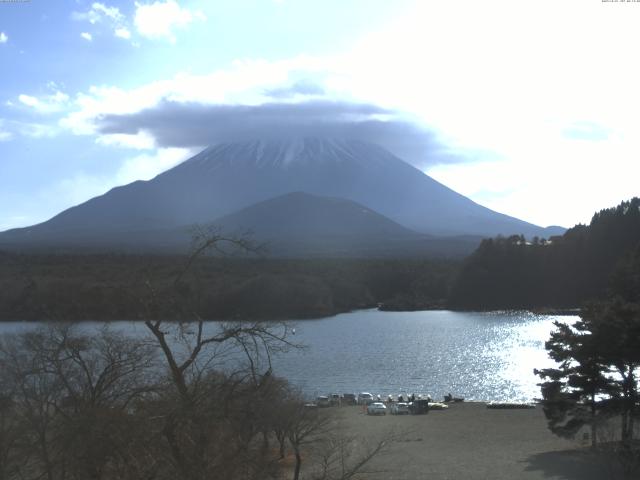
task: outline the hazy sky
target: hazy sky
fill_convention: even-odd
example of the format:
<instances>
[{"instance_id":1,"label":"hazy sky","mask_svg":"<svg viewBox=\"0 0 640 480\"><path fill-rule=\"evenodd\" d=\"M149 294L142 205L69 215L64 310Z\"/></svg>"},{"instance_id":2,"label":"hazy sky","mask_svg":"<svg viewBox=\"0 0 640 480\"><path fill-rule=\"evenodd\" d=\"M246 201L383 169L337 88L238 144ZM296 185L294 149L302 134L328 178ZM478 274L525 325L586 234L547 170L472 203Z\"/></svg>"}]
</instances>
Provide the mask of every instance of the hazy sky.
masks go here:
<instances>
[{"instance_id":1,"label":"hazy sky","mask_svg":"<svg viewBox=\"0 0 640 480\"><path fill-rule=\"evenodd\" d=\"M307 128L322 124L322 133L341 131L380 142L439 181L490 208L544 226L588 222L593 212L640 194L640 2L605 2L601 0L474 0L466 1L352 0L70 1L31 0L0 3L0 230L36 223L117 185L151 177L185 159L210 142L293 129L305 133Z\"/></svg>"}]
</instances>

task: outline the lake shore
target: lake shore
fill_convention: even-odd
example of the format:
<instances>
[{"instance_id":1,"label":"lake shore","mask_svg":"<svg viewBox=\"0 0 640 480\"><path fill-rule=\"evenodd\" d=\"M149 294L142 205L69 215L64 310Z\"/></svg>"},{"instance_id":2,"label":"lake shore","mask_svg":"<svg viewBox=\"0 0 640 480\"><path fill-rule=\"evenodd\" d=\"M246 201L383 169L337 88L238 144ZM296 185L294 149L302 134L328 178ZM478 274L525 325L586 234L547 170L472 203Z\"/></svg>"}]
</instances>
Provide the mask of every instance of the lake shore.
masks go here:
<instances>
[{"instance_id":1,"label":"lake shore","mask_svg":"<svg viewBox=\"0 0 640 480\"><path fill-rule=\"evenodd\" d=\"M428 415L380 416L367 416L359 406L338 408L339 423L346 433L375 441L379 438L397 436L398 440L393 442L385 454L375 458L369 469L379 473L365 478L404 480L426 478L434 480L514 479L537 480L547 479L588 480L615 478L605 462L599 461L590 453L581 435L574 440L568 440L557 437L548 430L542 408L515 410L488 410L485 403L466 402L451 404L447 411L430 411Z\"/></svg>"}]
</instances>

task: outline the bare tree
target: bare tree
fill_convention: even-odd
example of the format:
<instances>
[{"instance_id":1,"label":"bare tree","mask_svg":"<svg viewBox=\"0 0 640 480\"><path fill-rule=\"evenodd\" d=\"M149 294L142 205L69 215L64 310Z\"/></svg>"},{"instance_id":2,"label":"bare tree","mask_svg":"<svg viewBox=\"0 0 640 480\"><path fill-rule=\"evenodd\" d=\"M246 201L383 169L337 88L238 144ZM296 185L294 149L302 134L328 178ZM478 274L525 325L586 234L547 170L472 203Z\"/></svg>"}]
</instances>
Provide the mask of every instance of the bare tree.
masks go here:
<instances>
[{"instance_id":1,"label":"bare tree","mask_svg":"<svg viewBox=\"0 0 640 480\"><path fill-rule=\"evenodd\" d=\"M90 336L81 334L68 325L57 325L5 339L0 344L0 360L3 370L3 379L13 385L11 400L15 405L13 418L20 423L24 431L21 441L24 457L29 459L22 464L21 476L45 477L51 480L58 478L102 478L113 464L126 456L122 453L128 448L127 435L131 428L129 409L133 401L153 389L147 382L147 374L153 360L152 352L136 341L105 329Z\"/></svg>"},{"instance_id":2,"label":"bare tree","mask_svg":"<svg viewBox=\"0 0 640 480\"><path fill-rule=\"evenodd\" d=\"M369 470L368 467L373 459L385 453L389 445L397 439L396 435L392 433L387 434L383 438L373 442L371 440L352 435L347 435L335 429L323 438L318 454L318 472L313 476L314 480L347 480L359 477L363 475L380 474L382 470Z\"/></svg>"},{"instance_id":3,"label":"bare tree","mask_svg":"<svg viewBox=\"0 0 640 480\"><path fill-rule=\"evenodd\" d=\"M22 425L16 421L16 415L15 406L12 393L2 388L0 395L0 480L4 480L13 478L20 468L20 444L23 434Z\"/></svg>"},{"instance_id":4,"label":"bare tree","mask_svg":"<svg viewBox=\"0 0 640 480\"><path fill-rule=\"evenodd\" d=\"M324 410L320 410L316 407L305 405L301 400L291 404L287 410L289 417L289 424L287 428L287 437L292 447L295 457L295 464L293 478L295 480L299 480L302 464L302 448L318 442L322 436L328 433L331 422L331 418Z\"/></svg>"},{"instance_id":5,"label":"bare tree","mask_svg":"<svg viewBox=\"0 0 640 480\"><path fill-rule=\"evenodd\" d=\"M149 283L151 303L147 307L145 324L160 350L167 369L171 387L165 394L177 401L166 403L167 409L158 416L162 422L161 431L174 467L183 478L195 480L210 478L213 474L249 478L254 474L250 467L257 455L249 450L256 435L267 431L264 420L264 406L271 398L271 355L294 346L289 339L290 328L287 323L243 322L225 322L207 323L197 312L197 294L185 287L188 275L193 274L198 258L212 250L219 254L228 254L230 249L252 252L253 246L247 241L200 230L194 239L193 252L188 258L183 269L175 278L173 294L162 298ZM170 322L151 318L158 302L175 310L180 322Z\"/></svg>"}]
</instances>

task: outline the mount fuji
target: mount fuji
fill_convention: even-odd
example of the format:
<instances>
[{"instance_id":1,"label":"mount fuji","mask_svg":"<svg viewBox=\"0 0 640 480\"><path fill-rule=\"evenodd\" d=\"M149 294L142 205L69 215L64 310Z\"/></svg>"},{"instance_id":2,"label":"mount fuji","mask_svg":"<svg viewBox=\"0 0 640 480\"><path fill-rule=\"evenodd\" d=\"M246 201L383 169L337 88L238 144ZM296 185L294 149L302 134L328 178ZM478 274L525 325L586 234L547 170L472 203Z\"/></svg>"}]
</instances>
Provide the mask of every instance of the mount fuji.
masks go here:
<instances>
[{"instance_id":1,"label":"mount fuji","mask_svg":"<svg viewBox=\"0 0 640 480\"><path fill-rule=\"evenodd\" d=\"M371 237L384 244L385 238L478 237L519 234L544 237L562 233L564 229L556 227L543 228L488 209L446 187L379 146L361 141L330 138L302 138L260 140L220 144L210 147L188 160L148 181L138 181L119 187L62 212L44 223L0 233L0 248L98 247L104 249L136 244L139 251L159 246L183 245L187 227L194 224L216 224L262 230L268 223L259 219L271 218L269 229L271 239L284 238L294 229L300 233L305 215L312 217L323 210L322 225L314 231L307 229L308 236L331 232L333 238L339 238L341 233L352 238L356 226L364 232L377 232ZM294 215L287 215L284 205L299 203ZM267 202L283 195L288 201ZM288 195L299 191L312 197ZM263 203L257 210L249 208ZM365 208L369 215L361 215Z\"/></svg>"}]
</instances>

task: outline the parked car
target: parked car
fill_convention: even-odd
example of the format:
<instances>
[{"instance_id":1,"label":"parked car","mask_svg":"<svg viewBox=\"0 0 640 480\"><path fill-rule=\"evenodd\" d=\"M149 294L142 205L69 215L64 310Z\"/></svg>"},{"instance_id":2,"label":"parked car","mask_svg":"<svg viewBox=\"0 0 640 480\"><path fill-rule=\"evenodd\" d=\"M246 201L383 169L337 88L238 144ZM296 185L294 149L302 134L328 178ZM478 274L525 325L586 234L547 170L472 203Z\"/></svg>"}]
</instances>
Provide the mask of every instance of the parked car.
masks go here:
<instances>
[{"instance_id":1,"label":"parked car","mask_svg":"<svg viewBox=\"0 0 640 480\"><path fill-rule=\"evenodd\" d=\"M425 399L417 399L410 403L408 407L411 414L427 414L429 410L429 401Z\"/></svg>"},{"instance_id":2,"label":"parked car","mask_svg":"<svg viewBox=\"0 0 640 480\"><path fill-rule=\"evenodd\" d=\"M329 396L329 401L332 406L340 406L341 404L341 398L339 394L335 393L334 393Z\"/></svg>"},{"instance_id":3,"label":"parked car","mask_svg":"<svg viewBox=\"0 0 640 480\"><path fill-rule=\"evenodd\" d=\"M407 403L401 402L396 402L398 403L393 403L390 408L390 410L391 414L398 415L405 414L409 414L409 407Z\"/></svg>"},{"instance_id":4,"label":"parked car","mask_svg":"<svg viewBox=\"0 0 640 480\"><path fill-rule=\"evenodd\" d=\"M356 394L352 393L343 393L342 398L342 403L348 405L356 405L357 403L357 398Z\"/></svg>"},{"instance_id":5,"label":"parked car","mask_svg":"<svg viewBox=\"0 0 640 480\"><path fill-rule=\"evenodd\" d=\"M316 400L316 405L319 407L329 407L330 405L330 401L328 396L318 396Z\"/></svg>"},{"instance_id":6,"label":"parked car","mask_svg":"<svg viewBox=\"0 0 640 480\"><path fill-rule=\"evenodd\" d=\"M367 410L367 414L370 415L386 415L386 411L387 409L383 402L373 402L368 405Z\"/></svg>"},{"instance_id":7,"label":"parked car","mask_svg":"<svg viewBox=\"0 0 640 480\"><path fill-rule=\"evenodd\" d=\"M358 395L358 401L357 399L358 404L364 405L368 405L374 402L374 398L372 394L367 392L363 392Z\"/></svg>"}]
</instances>

